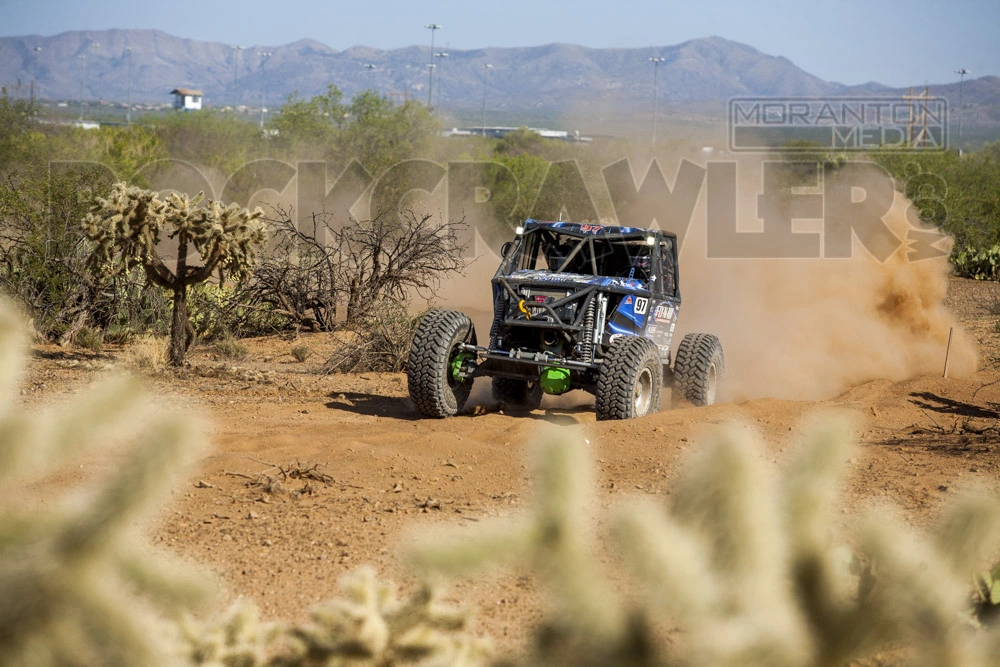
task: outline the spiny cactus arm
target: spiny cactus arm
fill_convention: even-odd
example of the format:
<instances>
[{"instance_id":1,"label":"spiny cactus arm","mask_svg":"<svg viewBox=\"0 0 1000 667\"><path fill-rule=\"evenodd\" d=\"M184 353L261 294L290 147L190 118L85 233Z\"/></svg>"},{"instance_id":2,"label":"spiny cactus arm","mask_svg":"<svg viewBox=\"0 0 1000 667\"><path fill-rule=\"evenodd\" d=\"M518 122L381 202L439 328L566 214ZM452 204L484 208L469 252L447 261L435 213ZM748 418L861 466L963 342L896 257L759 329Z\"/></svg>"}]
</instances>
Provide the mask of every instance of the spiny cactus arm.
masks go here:
<instances>
[{"instance_id":1,"label":"spiny cactus arm","mask_svg":"<svg viewBox=\"0 0 1000 667\"><path fill-rule=\"evenodd\" d=\"M959 579L970 580L995 558L1000 534L1000 505L993 499L977 495L965 498L950 509L939 522L933 536L934 543L937 551Z\"/></svg>"},{"instance_id":2,"label":"spiny cactus arm","mask_svg":"<svg viewBox=\"0 0 1000 667\"><path fill-rule=\"evenodd\" d=\"M84 452L95 445L102 444L109 435L126 431L135 418L141 416L145 396L134 379L121 377L106 381L96 388L71 402L63 402L47 409L40 415L14 414L0 419L0 469L0 480L18 474L33 473L57 460Z\"/></svg>"},{"instance_id":3,"label":"spiny cactus arm","mask_svg":"<svg viewBox=\"0 0 1000 667\"><path fill-rule=\"evenodd\" d=\"M42 536L50 532L55 524L53 520L40 519L34 512L21 512L11 509L6 509L3 516L0 520L0 558L4 557L6 553L14 551L27 543L32 543Z\"/></svg>"},{"instance_id":4,"label":"spiny cactus arm","mask_svg":"<svg viewBox=\"0 0 1000 667\"><path fill-rule=\"evenodd\" d=\"M214 595L215 589L208 578L196 574L161 557L120 546L114 556L117 572L141 594L165 608L174 611L189 610L203 603Z\"/></svg>"},{"instance_id":5,"label":"spiny cactus arm","mask_svg":"<svg viewBox=\"0 0 1000 667\"><path fill-rule=\"evenodd\" d=\"M134 516L146 508L165 491L171 477L163 472L176 469L196 439L194 426L175 420L160 420L148 429L142 446L136 448L119 468L117 474L81 512L79 517L70 523L55 537L55 549L62 559L73 561L87 558L114 545L122 530Z\"/></svg>"},{"instance_id":6,"label":"spiny cactus arm","mask_svg":"<svg viewBox=\"0 0 1000 667\"><path fill-rule=\"evenodd\" d=\"M837 497L845 463L851 457L850 434L851 423L843 420L826 420L814 426L784 474L782 482L783 507L791 553L790 571L802 613L816 639L819 654L834 663L844 662L870 647L868 631L858 625L869 621L859 606L855 582L849 571L851 557L846 549L835 547L830 538L831 518Z\"/></svg>"},{"instance_id":7,"label":"spiny cactus arm","mask_svg":"<svg viewBox=\"0 0 1000 667\"><path fill-rule=\"evenodd\" d=\"M488 523L475 530L463 531L447 537L427 535L417 539L409 552L409 562L420 572L427 576L463 576L501 565L510 564L524 564L528 562L535 542L538 538L534 524L527 520L506 522Z\"/></svg>"},{"instance_id":8,"label":"spiny cactus arm","mask_svg":"<svg viewBox=\"0 0 1000 667\"><path fill-rule=\"evenodd\" d=\"M210 667L261 667L301 667L302 650L287 650L287 646L279 646L279 639L287 638L287 630L279 624L262 622L256 604L244 598L240 598L230 606L219 621L203 622L186 615L178 622L178 659L186 664L199 665Z\"/></svg>"},{"instance_id":9,"label":"spiny cactus arm","mask_svg":"<svg viewBox=\"0 0 1000 667\"><path fill-rule=\"evenodd\" d=\"M234 203L227 206L217 201L211 201L208 206L200 210L196 233L192 238L200 254L211 259L204 261L204 270L209 274L198 273L195 283L205 280L218 270L220 279L224 281L227 276L239 281L251 272L254 258L266 242L266 227L261 221L264 212L258 207L251 211Z\"/></svg>"},{"instance_id":10,"label":"spiny cactus arm","mask_svg":"<svg viewBox=\"0 0 1000 667\"><path fill-rule=\"evenodd\" d=\"M648 594L645 599L651 607L650 611L675 613L697 626L706 622L713 610L719 607L721 596L720 586L709 566L711 560L705 543L689 531L682 529L658 507L651 504L638 503L622 510L613 524L613 534L627 561L645 587Z\"/></svg>"},{"instance_id":11,"label":"spiny cactus arm","mask_svg":"<svg viewBox=\"0 0 1000 667\"><path fill-rule=\"evenodd\" d=\"M23 474L33 473L57 460L84 452L95 445L102 444L110 434L123 432L142 411L140 407L145 397L134 379L122 377L106 381L94 390L71 402L63 402L47 409L40 415L29 415L22 413L0 416L0 480ZM93 426L95 418L100 420Z\"/></svg>"},{"instance_id":12,"label":"spiny cactus arm","mask_svg":"<svg viewBox=\"0 0 1000 667\"><path fill-rule=\"evenodd\" d=\"M860 534L862 546L877 566L877 583L868 600L872 620L880 626L880 637L884 640L889 638L909 641L926 664L954 667L976 664L967 653L964 613L968 605L967 588L936 555L933 548L895 520L881 516L868 518Z\"/></svg>"},{"instance_id":13,"label":"spiny cactus arm","mask_svg":"<svg viewBox=\"0 0 1000 667\"><path fill-rule=\"evenodd\" d=\"M93 657L90 661L74 662L67 664L142 665L152 667L168 666L167 658L169 651L165 642L166 628L127 597L124 590L108 590L117 585L108 580L96 580L87 588L74 587L66 605L78 616L77 621L79 638L73 642L78 646L90 646Z\"/></svg>"}]
</instances>

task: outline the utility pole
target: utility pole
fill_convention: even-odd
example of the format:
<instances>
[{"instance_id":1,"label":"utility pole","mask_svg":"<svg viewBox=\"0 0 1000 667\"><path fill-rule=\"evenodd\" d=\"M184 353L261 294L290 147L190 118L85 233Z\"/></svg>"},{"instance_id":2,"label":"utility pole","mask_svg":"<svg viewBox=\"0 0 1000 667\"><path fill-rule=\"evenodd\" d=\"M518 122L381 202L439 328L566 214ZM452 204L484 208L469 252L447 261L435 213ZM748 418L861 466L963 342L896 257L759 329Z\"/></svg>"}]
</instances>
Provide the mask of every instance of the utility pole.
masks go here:
<instances>
[{"instance_id":1,"label":"utility pole","mask_svg":"<svg viewBox=\"0 0 1000 667\"><path fill-rule=\"evenodd\" d=\"M481 120L481 135L485 137L485 120L486 98L487 84L489 72L495 68L487 62L484 66L483 94Z\"/></svg>"},{"instance_id":2,"label":"utility pole","mask_svg":"<svg viewBox=\"0 0 1000 667\"><path fill-rule=\"evenodd\" d=\"M439 65L435 67L437 78L437 103L436 107L440 112L441 101L441 66ZM447 52L437 52L433 54L435 59L441 59L443 65L444 59L448 58L450 54Z\"/></svg>"},{"instance_id":3,"label":"utility pole","mask_svg":"<svg viewBox=\"0 0 1000 667\"><path fill-rule=\"evenodd\" d=\"M652 144L656 144L657 130L658 108L657 81L658 67L660 63L666 62L664 57L649 57L648 59L654 66L654 77L653 96L654 106L653 121Z\"/></svg>"},{"instance_id":4,"label":"utility pole","mask_svg":"<svg viewBox=\"0 0 1000 667\"><path fill-rule=\"evenodd\" d=\"M38 46L33 47L34 63L33 76L31 84L30 97L31 106L34 106L36 91L36 83L38 76L38 55L42 48Z\"/></svg>"},{"instance_id":5,"label":"utility pole","mask_svg":"<svg viewBox=\"0 0 1000 667\"><path fill-rule=\"evenodd\" d=\"M86 54L79 54L78 59L80 63L80 84L79 107L80 114L78 121L82 123L84 117L83 110L84 87L85 69Z\"/></svg>"},{"instance_id":6,"label":"utility pole","mask_svg":"<svg viewBox=\"0 0 1000 667\"><path fill-rule=\"evenodd\" d=\"M126 113L127 126L131 126L132 93L132 51L131 47L126 47L126 51L128 60L128 77L127 100L127 115Z\"/></svg>"},{"instance_id":7,"label":"utility pole","mask_svg":"<svg viewBox=\"0 0 1000 667\"><path fill-rule=\"evenodd\" d=\"M432 109L432 96L434 67L434 44L435 32L443 27L442 25L433 23L425 25L425 28L431 30L431 51L430 49L431 59L428 66L429 72L428 98L427 105L428 109Z\"/></svg>"},{"instance_id":8,"label":"utility pole","mask_svg":"<svg viewBox=\"0 0 1000 667\"><path fill-rule=\"evenodd\" d=\"M260 102L261 106L260 127L262 131L264 127L265 105L264 107L265 99L265 91L264 66L266 59L273 55L272 52L257 52L260 59L261 93Z\"/></svg>"},{"instance_id":9,"label":"utility pole","mask_svg":"<svg viewBox=\"0 0 1000 667\"><path fill-rule=\"evenodd\" d=\"M964 81L964 76L970 72L966 68L959 68L954 71L960 75L960 92L959 115L958 149L960 156L962 153L962 134L964 110L964 99L963 95Z\"/></svg>"},{"instance_id":10,"label":"utility pole","mask_svg":"<svg viewBox=\"0 0 1000 667\"><path fill-rule=\"evenodd\" d=\"M243 48L242 46L237 45L231 47L233 54L233 70L234 74L233 97L233 112L236 113L239 98L238 95L238 67L239 55Z\"/></svg>"}]
</instances>

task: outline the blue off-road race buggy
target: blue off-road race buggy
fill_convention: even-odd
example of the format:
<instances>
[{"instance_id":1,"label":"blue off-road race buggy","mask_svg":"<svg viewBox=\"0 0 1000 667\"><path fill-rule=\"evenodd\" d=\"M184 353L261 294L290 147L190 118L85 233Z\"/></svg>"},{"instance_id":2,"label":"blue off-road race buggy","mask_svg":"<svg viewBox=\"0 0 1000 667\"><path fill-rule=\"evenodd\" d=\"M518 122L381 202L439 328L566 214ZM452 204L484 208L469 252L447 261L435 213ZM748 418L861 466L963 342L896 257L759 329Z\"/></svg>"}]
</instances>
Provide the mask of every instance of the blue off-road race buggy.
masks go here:
<instances>
[{"instance_id":1,"label":"blue off-road race buggy","mask_svg":"<svg viewBox=\"0 0 1000 667\"><path fill-rule=\"evenodd\" d=\"M516 230L516 239L503 245L501 263L493 279L493 318L487 347L480 346L471 319L460 312L434 308L418 324L408 359L408 388L413 405L425 416L439 418L455 415L463 408L475 377L491 376L493 397L507 409L531 410L539 407L543 394L559 395L577 388L595 394L597 420L636 418L658 411L665 379L673 382L673 391L696 405L714 404L724 372L723 349L715 335L697 333L685 335L672 361L671 346L681 299L678 284L676 236L656 230L563 222L528 221Z\"/></svg>"}]
</instances>

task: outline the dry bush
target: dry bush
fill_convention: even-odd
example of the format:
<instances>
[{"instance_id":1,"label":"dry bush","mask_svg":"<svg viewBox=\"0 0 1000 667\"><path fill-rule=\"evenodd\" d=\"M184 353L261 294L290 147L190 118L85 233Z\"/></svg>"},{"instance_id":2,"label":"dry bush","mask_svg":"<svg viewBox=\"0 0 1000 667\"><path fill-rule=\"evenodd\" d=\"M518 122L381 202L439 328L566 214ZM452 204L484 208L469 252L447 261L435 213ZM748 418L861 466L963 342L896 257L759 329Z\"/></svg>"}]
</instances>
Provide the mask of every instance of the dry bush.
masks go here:
<instances>
[{"instance_id":1,"label":"dry bush","mask_svg":"<svg viewBox=\"0 0 1000 667\"><path fill-rule=\"evenodd\" d=\"M246 345L241 343L233 337L226 337L214 343L213 349L221 356L226 359L235 360L243 360L248 356L249 350Z\"/></svg>"},{"instance_id":2,"label":"dry bush","mask_svg":"<svg viewBox=\"0 0 1000 667\"><path fill-rule=\"evenodd\" d=\"M135 339L126 346L123 355L124 363L139 369L159 372L167 365L168 361L169 340L165 337L146 334Z\"/></svg>"},{"instance_id":3,"label":"dry bush","mask_svg":"<svg viewBox=\"0 0 1000 667\"><path fill-rule=\"evenodd\" d=\"M98 354L103 350L103 337L100 332L89 327L84 326L77 331L73 342L78 346Z\"/></svg>"},{"instance_id":4,"label":"dry bush","mask_svg":"<svg viewBox=\"0 0 1000 667\"><path fill-rule=\"evenodd\" d=\"M381 303L379 308L373 310L354 324L346 326L338 347L319 371L326 374L338 372L345 373L373 371L378 372L399 372L405 370L410 347L419 319L411 317L403 304L388 300Z\"/></svg>"},{"instance_id":5,"label":"dry bush","mask_svg":"<svg viewBox=\"0 0 1000 667\"><path fill-rule=\"evenodd\" d=\"M300 345L297 345L291 348L290 353L291 355L297 362L302 363L306 361L312 353L312 351L305 343Z\"/></svg>"},{"instance_id":6,"label":"dry bush","mask_svg":"<svg viewBox=\"0 0 1000 667\"><path fill-rule=\"evenodd\" d=\"M274 247L254 270L253 279L243 290L242 302L266 304L274 314L287 317L297 329L330 331L336 329L337 305L346 303L345 319L349 327L358 326L368 317L377 316L386 302L405 303L409 295L415 293L425 299L433 298L443 278L464 268L462 237L465 222L438 222L429 214L418 214L411 210L379 214L370 220L351 220L345 225L327 212L315 213L300 222L293 221L293 211L278 207L268 220Z\"/></svg>"}]
</instances>

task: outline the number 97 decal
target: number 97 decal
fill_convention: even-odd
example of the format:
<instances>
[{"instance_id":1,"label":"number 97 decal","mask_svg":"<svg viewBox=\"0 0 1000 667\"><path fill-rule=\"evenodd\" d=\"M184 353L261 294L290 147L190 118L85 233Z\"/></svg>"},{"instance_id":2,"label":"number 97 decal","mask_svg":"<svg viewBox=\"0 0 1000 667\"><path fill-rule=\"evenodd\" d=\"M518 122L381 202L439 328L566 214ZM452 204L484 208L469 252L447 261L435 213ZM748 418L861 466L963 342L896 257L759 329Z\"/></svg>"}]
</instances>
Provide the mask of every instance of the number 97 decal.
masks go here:
<instances>
[{"instance_id":1,"label":"number 97 decal","mask_svg":"<svg viewBox=\"0 0 1000 667\"><path fill-rule=\"evenodd\" d=\"M634 310L635 314L640 315L646 315L648 308L648 298L641 297L637 297L635 300Z\"/></svg>"}]
</instances>

